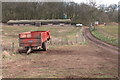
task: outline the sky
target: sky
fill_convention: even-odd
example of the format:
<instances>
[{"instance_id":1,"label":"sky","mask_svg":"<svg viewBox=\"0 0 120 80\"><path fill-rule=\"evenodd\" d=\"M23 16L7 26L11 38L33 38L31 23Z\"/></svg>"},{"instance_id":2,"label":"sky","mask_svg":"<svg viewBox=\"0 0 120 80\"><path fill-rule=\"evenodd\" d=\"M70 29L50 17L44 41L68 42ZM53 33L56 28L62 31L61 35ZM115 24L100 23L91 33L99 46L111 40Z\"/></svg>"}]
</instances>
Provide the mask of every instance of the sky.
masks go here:
<instances>
[{"instance_id":1,"label":"sky","mask_svg":"<svg viewBox=\"0 0 120 80\"><path fill-rule=\"evenodd\" d=\"M118 4L118 3L120 0L90 0L92 1L96 1L98 5L99 4L107 4L105 5L114 4ZM89 0L71 0L77 3L85 2L84 3L91 1Z\"/></svg>"},{"instance_id":2,"label":"sky","mask_svg":"<svg viewBox=\"0 0 120 80\"><path fill-rule=\"evenodd\" d=\"M80 2L88 3L90 1L96 1L97 3L97 5L102 4L108 5L111 4L118 4L118 3L120 0L66 0L64 0L69 2L70 1L70 2L73 1L77 3L82 3ZM38 1L49 2L54 2L65 1L63 0L2 0L4 2L16 2L16 1L20 2L24 2L31 1L29 2L33 1L32 2ZM1 0L0 0L0 1L1 1Z\"/></svg>"}]
</instances>

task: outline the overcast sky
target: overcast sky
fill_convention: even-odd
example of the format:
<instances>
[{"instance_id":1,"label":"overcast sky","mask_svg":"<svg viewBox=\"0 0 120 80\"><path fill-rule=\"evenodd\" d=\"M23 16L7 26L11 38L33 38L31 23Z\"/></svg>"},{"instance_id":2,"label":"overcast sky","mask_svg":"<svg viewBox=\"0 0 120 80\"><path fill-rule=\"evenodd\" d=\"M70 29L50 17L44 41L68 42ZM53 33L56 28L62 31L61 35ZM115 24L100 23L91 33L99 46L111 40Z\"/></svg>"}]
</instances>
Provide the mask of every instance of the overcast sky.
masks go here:
<instances>
[{"instance_id":1,"label":"overcast sky","mask_svg":"<svg viewBox=\"0 0 120 80\"><path fill-rule=\"evenodd\" d=\"M82 3L80 2L88 3L90 1L96 1L97 3L97 5L102 4L108 4L106 5L113 4L118 4L118 3L120 0L64 0L66 1L70 2L68 1L73 1L77 3ZM27 1L32 2L40 1L47 2L54 2L65 1L63 0L2 0L3 3L4 2L29 2ZM1 0L0 0L0 1L1 1Z\"/></svg>"},{"instance_id":2,"label":"overcast sky","mask_svg":"<svg viewBox=\"0 0 120 80\"><path fill-rule=\"evenodd\" d=\"M118 4L118 3L120 0L90 0L92 1L96 1L98 5L99 4L108 4L106 5L113 4ZM71 0L78 3L84 2L85 3L91 1L89 0Z\"/></svg>"}]
</instances>

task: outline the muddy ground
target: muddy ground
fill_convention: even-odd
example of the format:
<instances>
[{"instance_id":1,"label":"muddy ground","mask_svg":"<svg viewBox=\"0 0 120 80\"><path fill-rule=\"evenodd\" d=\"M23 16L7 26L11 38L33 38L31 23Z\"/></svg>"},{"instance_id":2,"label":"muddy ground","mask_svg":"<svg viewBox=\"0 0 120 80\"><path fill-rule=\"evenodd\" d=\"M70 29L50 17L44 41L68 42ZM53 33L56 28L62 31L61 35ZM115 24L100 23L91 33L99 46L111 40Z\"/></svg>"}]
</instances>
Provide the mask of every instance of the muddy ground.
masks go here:
<instances>
[{"instance_id":1,"label":"muddy ground","mask_svg":"<svg viewBox=\"0 0 120 80\"><path fill-rule=\"evenodd\" d=\"M118 55L110 52L88 43L89 44L79 45L68 46L64 46L57 48L52 48L45 52L46 51L35 51L29 55L22 54L18 54L13 57L15 58L11 58L3 59L3 77L6 78L109 78L118 77Z\"/></svg>"}]
</instances>

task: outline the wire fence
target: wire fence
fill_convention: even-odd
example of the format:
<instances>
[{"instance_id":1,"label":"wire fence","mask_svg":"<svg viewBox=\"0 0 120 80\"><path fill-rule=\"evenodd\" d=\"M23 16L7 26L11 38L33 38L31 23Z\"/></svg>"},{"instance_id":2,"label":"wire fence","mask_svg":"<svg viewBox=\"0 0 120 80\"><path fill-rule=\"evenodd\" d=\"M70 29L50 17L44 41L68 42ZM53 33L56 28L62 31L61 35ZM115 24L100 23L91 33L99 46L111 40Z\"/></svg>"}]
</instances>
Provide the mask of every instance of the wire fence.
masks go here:
<instances>
[{"instance_id":1,"label":"wire fence","mask_svg":"<svg viewBox=\"0 0 120 80\"><path fill-rule=\"evenodd\" d=\"M72 37L72 38L67 36L63 38L59 38L57 39L51 38L49 44L52 45L70 45L79 44L85 42L85 39L83 35L82 28L80 31L75 34L77 35Z\"/></svg>"}]
</instances>

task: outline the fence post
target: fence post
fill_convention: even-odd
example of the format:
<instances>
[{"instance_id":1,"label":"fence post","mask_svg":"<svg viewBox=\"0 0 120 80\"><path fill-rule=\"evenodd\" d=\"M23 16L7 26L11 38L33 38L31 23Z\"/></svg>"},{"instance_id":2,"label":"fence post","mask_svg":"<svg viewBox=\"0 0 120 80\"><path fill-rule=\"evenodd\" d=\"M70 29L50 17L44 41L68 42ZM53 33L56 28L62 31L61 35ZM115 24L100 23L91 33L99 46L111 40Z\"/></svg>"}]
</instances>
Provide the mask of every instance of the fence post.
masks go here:
<instances>
[{"instance_id":1,"label":"fence post","mask_svg":"<svg viewBox=\"0 0 120 80\"><path fill-rule=\"evenodd\" d=\"M14 42L12 42L12 53L14 50Z\"/></svg>"},{"instance_id":2,"label":"fence post","mask_svg":"<svg viewBox=\"0 0 120 80\"><path fill-rule=\"evenodd\" d=\"M52 39L50 39L50 45L52 45Z\"/></svg>"},{"instance_id":3,"label":"fence post","mask_svg":"<svg viewBox=\"0 0 120 80\"><path fill-rule=\"evenodd\" d=\"M77 37L76 35L76 44L78 42Z\"/></svg>"}]
</instances>

